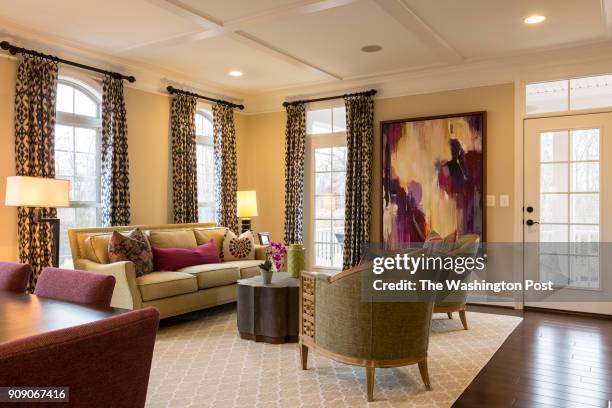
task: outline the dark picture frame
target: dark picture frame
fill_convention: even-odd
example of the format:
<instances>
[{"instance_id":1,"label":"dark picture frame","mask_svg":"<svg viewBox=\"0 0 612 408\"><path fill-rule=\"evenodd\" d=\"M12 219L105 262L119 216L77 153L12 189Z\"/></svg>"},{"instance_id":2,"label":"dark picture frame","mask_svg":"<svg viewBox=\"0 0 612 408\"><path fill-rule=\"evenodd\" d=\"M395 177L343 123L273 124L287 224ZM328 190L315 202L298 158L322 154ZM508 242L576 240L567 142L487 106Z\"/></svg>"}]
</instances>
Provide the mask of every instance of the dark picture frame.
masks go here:
<instances>
[{"instance_id":1,"label":"dark picture frame","mask_svg":"<svg viewBox=\"0 0 612 408\"><path fill-rule=\"evenodd\" d=\"M479 205L480 211L480 217L479 224L481 228L479 234L482 242L486 242L486 194L487 190L486 183L486 167L487 111L476 111L471 112L441 115L382 121L380 123L380 153L381 173L380 180L381 184L380 209L380 232L381 242L388 243L395 243L393 242L387 242L385 231L385 213L387 209L387 201L389 198L389 188L390 172L387 164L390 159L390 149L388 144L389 126L406 124L416 122L434 121L448 119L457 119L476 116L480 118L481 148L480 152L481 156L480 167L480 183L481 193ZM417 242L415 239L411 242Z\"/></svg>"},{"instance_id":2,"label":"dark picture frame","mask_svg":"<svg viewBox=\"0 0 612 408\"><path fill-rule=\"evenodd\" d=\"M260 244L261 245L269 245L270 243L270 236L269 232L260 232L258 234L257 233Z\"/></svg>"}]
</instances>

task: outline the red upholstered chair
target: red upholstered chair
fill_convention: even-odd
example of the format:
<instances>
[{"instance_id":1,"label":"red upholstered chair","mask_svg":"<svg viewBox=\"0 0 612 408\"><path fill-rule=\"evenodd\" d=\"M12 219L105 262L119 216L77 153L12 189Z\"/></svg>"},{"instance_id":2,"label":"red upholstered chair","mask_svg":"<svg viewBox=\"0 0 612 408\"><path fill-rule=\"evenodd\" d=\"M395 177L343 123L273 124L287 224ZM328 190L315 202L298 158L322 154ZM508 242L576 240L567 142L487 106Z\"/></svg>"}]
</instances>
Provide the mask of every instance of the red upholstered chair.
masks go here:
<instances>
[{"instance_id":1,"label":"red upholstered chair","mask_svg":"<svg viewBox=\"0 0 612 408\"><path fill-rule=\"evenodd\" d=\"M30 265L10 262L0 262L0 290L24 293L28 285L30 277L32 273L32 269Z\"/></svg>"},{"instance_id":2,"label":"red upholstered chair","mask_svg":"<svg viewBox=\"0 0 612 408\"><path fill-rule=\"evenodd\" d=\"M144 407L145 403L155 338L159 320L159 314L156 309L149 307L90 323L50 332L0 344L0 386L41 387L69 387L69 407L100 407L129 408ZM65 404L32 404L43 407L65 406Z\"/></svg>"},{"instance_id":3,"label":"red upholstered chair","mask_svg":"<svg viewBox=\"0 0 612 408\"><path fill-rule=\"evenodd\" d=\"M115 279L113 276L75 270L53 268L49 267L44 269L39 276L34 293L37 296L57 299L99 308L109 308L115 284Z\"/></svg>"}]
</instances>

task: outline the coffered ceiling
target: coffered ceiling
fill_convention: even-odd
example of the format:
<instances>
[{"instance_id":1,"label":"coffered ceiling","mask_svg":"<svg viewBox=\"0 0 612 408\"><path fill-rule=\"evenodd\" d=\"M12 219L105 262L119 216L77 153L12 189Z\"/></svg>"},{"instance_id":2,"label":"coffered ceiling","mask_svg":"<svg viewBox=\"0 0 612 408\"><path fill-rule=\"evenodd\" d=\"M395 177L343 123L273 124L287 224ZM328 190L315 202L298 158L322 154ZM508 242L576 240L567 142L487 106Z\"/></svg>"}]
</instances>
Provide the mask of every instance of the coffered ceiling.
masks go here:
<instances>
[{"instance_id":1,"label":"coffered ceiling","mask_svg":"<svg viewBox=\"0 0 612 408\"><path fill-rule=\"evenodd\" d=\"M375 83L385 76L406 73L424 73L465 64L530 53L535 60L542 51L606 42L612 37L612 0L255 0L19 0L0 0L0 35L18 43L46 44L49 51L82 50L109 66L125 69L136 75L139 69L158 70L166 81L180 81L193 87L241 97L286 89L300 88L305 93L309 87L328 85L338 88L358 80ZM547 16L545 23L532 26L523 23L523 19L533 13ZM379 45L383 50L373 53L361 52L365 45ZM243 77L232 77L227 74L235 70L244 72Z\"/></svg>"}]
</instances>

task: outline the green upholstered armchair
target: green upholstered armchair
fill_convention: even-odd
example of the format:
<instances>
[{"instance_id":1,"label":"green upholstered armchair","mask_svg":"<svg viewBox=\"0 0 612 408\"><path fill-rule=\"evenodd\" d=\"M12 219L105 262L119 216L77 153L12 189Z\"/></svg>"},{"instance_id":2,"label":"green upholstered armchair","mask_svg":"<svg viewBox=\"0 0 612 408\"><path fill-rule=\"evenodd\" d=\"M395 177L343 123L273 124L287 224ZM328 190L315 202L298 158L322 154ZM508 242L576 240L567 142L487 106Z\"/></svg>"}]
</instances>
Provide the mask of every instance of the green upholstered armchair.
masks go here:
<instances>
[{"instance_id":1,"label":"green upholstered armchair","mask_svg":"<svg viewBox=\"0 0 612 408\"><path fill-rule=\"evenodd\" d=\"M312 349L338 362L366 367L368 400L372 402L375 371L377 367L394 367L417 364L426 389L431 390L427 366L427 354L433 306L433 302L425 303L390 302L363 302L361 290L362 280L361 275L370 271L368 264L333 274L327 273L301 272L300 307L300 348L302 368L307 369L308 350Z\"/></svg>"},{"instance_id":2,"label":"green upholstered armchair","mask_svg":"<svg viewBox=\"0 0 612 408\"><path fill-rule=\"evenodd\" d=\"M462 324L464 329L468 331L468 327L465 310L466 305L467 291L459 290L445 296L449 299L445 301L444 297L437 299L434 306L434 313L446 313L451 320L453 312L458 312ZM477 255L480 239L478 235L461 235L457 242L456 249L452 250L449 255L470 257ZM462 275L457 275L452 272L449 273L447 277L441 277L441 279L457 279L463 281L468 281L472 271L468 271Z\"/></svg>"}]
</instances>

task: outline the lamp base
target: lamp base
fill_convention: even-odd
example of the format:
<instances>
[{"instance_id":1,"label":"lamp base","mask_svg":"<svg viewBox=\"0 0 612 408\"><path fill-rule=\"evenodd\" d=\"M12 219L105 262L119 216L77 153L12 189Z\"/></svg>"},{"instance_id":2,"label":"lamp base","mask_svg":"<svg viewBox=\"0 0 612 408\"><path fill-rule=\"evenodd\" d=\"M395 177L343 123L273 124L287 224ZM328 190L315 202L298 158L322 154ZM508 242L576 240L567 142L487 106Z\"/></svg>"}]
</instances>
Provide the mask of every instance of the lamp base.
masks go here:
<instances>
[{"instance_id":1,"label":"lamp base","mask_svg":"<svg viewBox=\"0 0 612 408\"><path fill-rule=\"evenodd\" d=\"M242 218L244 219L241 219L241 233L251 230L251 219L246 218Z\"/></svg>"},{"instance_id":2,"label":"lamp base","mask_svg":"<svg viewBox=\"0 0 612 408\"><path fill-rule=\"evenodd\" d=\"M59 249L60 241L59 243L60 227L60 218L41 218L41 208L34 208L34 222L39 223L49 223L51 227L53 236L52 251L52 267L59 267Z\"/></svg>"}]
</instances>

